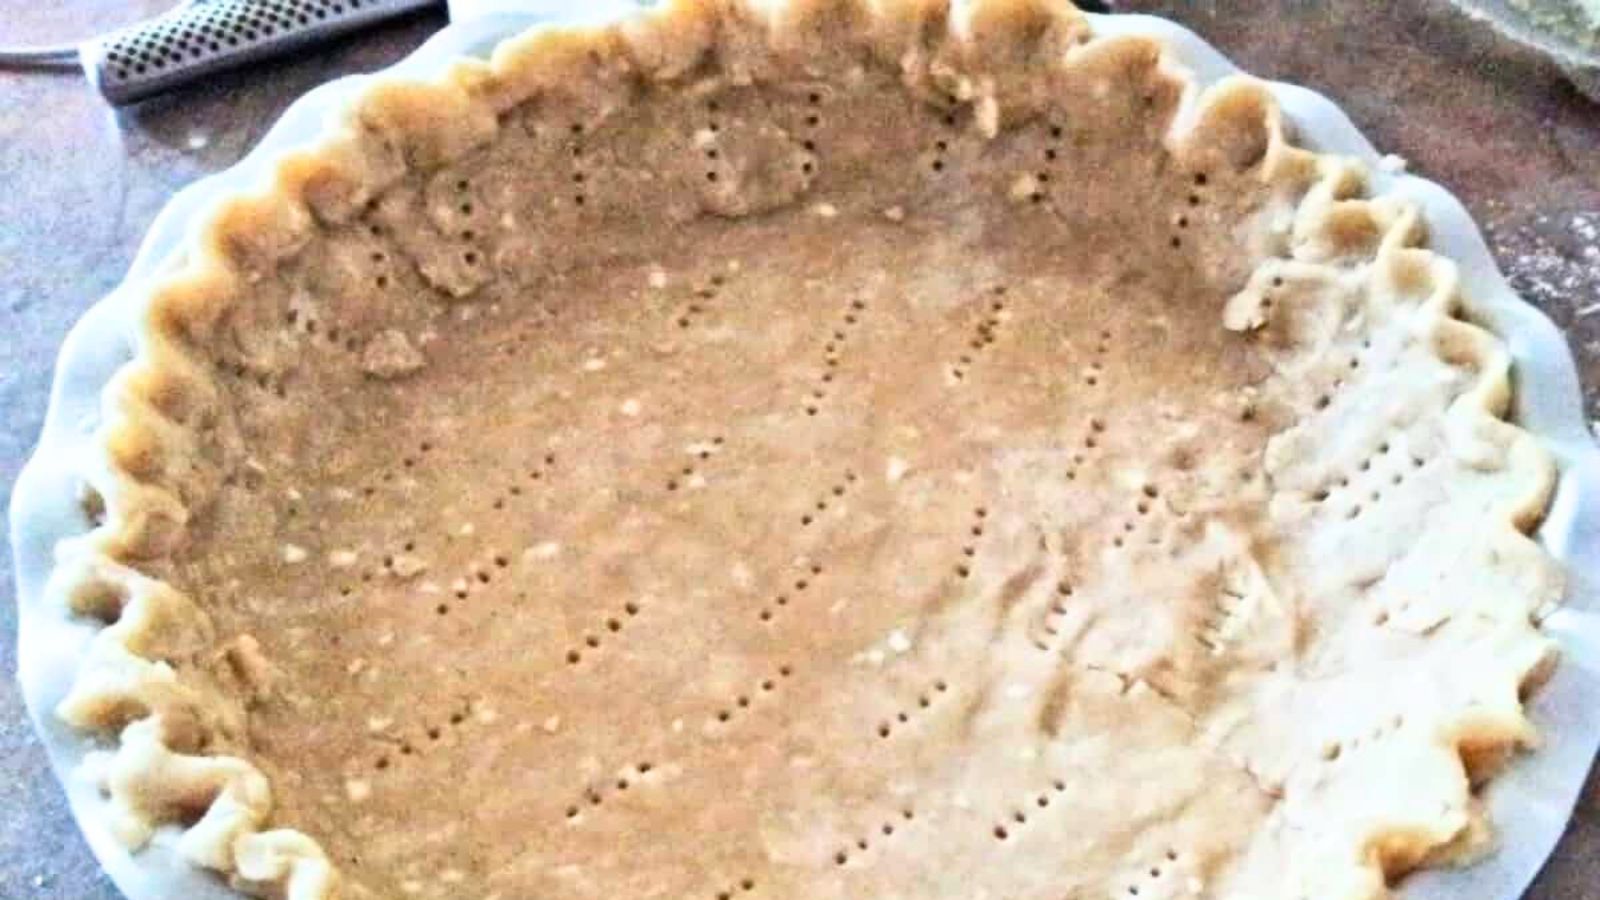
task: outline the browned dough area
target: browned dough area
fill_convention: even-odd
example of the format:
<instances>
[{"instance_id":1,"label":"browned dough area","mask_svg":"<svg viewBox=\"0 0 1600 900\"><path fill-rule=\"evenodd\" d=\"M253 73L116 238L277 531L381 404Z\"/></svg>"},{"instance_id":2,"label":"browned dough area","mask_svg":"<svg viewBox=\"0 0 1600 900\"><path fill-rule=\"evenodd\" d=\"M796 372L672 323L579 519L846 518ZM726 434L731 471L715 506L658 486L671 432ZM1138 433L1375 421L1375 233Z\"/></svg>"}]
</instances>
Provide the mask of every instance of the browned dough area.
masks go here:
<instances>
[{"instance_id":1,"label":"browned dough area","mask_svg":"<svg viewBox=\"0 0 1600 900\"><path fill-rule=\"evenodd\" d=\"M1112 877L1103 864L1136 849L1160 866L1205 869L1215 854L1236 850L1269 801L1235 768L1183 742L1218 576L1192 505L1218 480L1235 496L1208 512L1251 525L1262 500L1249 465L1269 433L1240 392L1264 374L1249 338L1222 329L1222 305L1241 283L1193 264L1196 249L1220 247L1255 201L1249 181L1180 170L1160 146L1161 116L1061 114L990 141L886 83L793 90L733 89L628 112L583 134L534 111L527 132L434 180L464 228L497 229L479 197L507 178L534 196L620 207L606 221L519 257L518 282L456 307L430 307L421 371L392 381L362 378L332 321L303 311L277 329L301 356L297 369L266 391L246 377L229 388L261 473L225 494L177 565L225 634L252 634L280 672L283 698L255 710L250 739L277 787L281 822L317 835L354 879L387 897L426 882L437 896L711 897L750 882L771 896L1053 896ZM627 227L638 135L672 127L709 184L727 143L762 139L776 121L821 175L813 199L740 220L697 218L668 229ZM416 257L384 224L386 209L416 202L401 187L365 223L334 233L300 265L312 283L347 257L386 298ZM1190 828L1189 805L1201 816L1232 809L1230 831Z\"/></svg>"}]
</instances>

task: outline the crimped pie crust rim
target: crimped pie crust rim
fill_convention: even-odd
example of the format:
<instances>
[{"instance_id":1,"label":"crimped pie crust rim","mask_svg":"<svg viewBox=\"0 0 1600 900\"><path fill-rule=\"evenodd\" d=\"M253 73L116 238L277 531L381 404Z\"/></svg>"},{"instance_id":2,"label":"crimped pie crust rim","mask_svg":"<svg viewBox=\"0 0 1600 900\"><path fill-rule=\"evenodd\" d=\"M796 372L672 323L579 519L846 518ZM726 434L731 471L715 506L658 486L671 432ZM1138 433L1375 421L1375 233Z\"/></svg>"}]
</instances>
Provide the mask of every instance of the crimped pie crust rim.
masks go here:
<instances>
[{"instance_id":1,"label":"crimped pie crust rim","mask_svg":"<svg viewBox=\"0 0 1600 900\"><path fill-rule=\"evenodd\" d=\"M149 307L156 312L171 311L196 296L194 289L229 289L227 246L247 234L261 236L251 219L263 217L291 232L304 210L297 210L290 194L303 190L330 166L337 167L340 153L348 160L352 147L336 144L318 154L301 154L276 170L276 193L254 198L229 197L198 232L191 236L190 255L209 261L204 268L166 274L151 293L159 297ZM261 823L236 810L218 819L224 827L197 852L224 867L241 868L248 879L263 888L281 889L293 898L323 896L324 864L312 844L289 833L250 837ZM470 94L484 84L485 66L469 64L455 66L445 83L426 87L402 87L395 81L379 80L366 86L361 104L380 121L390 117L432 117L429 106L451 106L482 130L485 120L468 112ZM1186 98L1184 109L1191 114L1211 103L1262 103L1275 150L1291 153L1277 129L1276 106L1258 86L1234 80ZM69 544L48 592L59 600L82 585L85 578L116 581L132 586L135 597L162 598L160 587L120 572L93 574L94 564L74 565ZM1476 403L1462 406L1459 415L1497 415L1509 400L1509 355L1490 350L1483 360L1487 374L1479 383ZM118 385L128 383L131 371L143 361L171 352L163 343L171 337L146 323L138 359L120 369L107 392L109 412L127 412L126 401L117 399ZM249 765L241 764L224 781L222 793L244 810L264 803L265 784ZM113 513L126 513L127 493L142 487L124 470L111 465L100 473L100 484ZM526 50L546 38L534 35L509 42L514 48L501 47L490 65L515 73L518 64L537 69L540 50ZM102 654L124 647L130 632L139 632L139 610L124 611L123 625L106 630L111 639L96 640ZM437 143L420 140L414 150L424 160L459 150L451 135ZM97 531L95 539L78 541L80 548L104 540L128 538L126 529L107 526ZM1508 517L1534 518L1543 506L1543 497L1531 497ZM1457 299L1453 278L1445 277L1435 294L1441 308ZM1394 223L1388 235L1397 251L1412 229L1412 223ZM181 606L164 607L165 600L148 598L144 608L188 618ZM1569 472L1590 475L1591 460L1582 456L1567 460ZM137 432L147 421L132 423L133 432L119 432L96 441L143 439ZM124 732L124 745L135 746L149 737L143 731ZM254 252L277 253L294 242L276 246L255 242ZM155 499L131 501L134 506L144 503L165 504L167 499L148 494ZM1332 180L1349 177L1342 168L1326 177ZM1116 40L1116 36L1097 32L1095 40ZM1551 517L1574 515L1557 506ZM1021 4L989 3L985 10ZM17 510L22 510L25 491L19 489ZM215 839L228 841L229 847L215 846ZM1530 308L1531 322L1540 319Z\"/></svg>"}]
</instances>

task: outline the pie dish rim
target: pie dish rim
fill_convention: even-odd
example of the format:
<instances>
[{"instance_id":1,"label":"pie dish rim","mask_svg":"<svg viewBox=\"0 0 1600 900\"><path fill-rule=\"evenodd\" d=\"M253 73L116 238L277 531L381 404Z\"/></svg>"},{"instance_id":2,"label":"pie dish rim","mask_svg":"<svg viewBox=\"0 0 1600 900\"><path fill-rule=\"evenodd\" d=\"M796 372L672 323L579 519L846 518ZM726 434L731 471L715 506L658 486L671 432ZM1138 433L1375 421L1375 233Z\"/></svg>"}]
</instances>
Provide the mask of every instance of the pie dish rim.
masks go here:
<instances>
[{"instance_id":1,"label":"pie dish rim","mask_svg":"<svg viewBox=\"0 0 1600 900\"><path fill-rule=\"evenodd\" d=\"M1545 633L1558 641L1563 656L1554 676L1530 701L1530 714L1547 738L1541 748L1495 779L1488 793L1492 817L1504 834L1516 830L1520 839L1469 870L1427 870L1407 880L1403 897L1520 896L1558 840L1600 740L1600 589L1587 574L1600 533L1600 455L1585 424L1574 361L1554 323L1511 291L1464 207L1449 192L1427 180L1387 170L1378 153L1333 102L1306 88L1264 81L1303 147L1358 158L1370 168L1370 193L1405 197L1417 203L1430 227L1429 247L1457 263L1469 290L1467 312L1504 341L1515 364L1512 421L1536 436L1556 460L1559 473L1553 501L1536 536L1568 570L1567 602L1542 620ZM75 501L79 468L96 448L92 427L104 386L132 354L142 287L158 276L197 215L220 196L247 192L284 151L320 134L328 116L375 79L436 77L461 53L477 54L534 25L572 25L592 18L500 15L451 24L399 63L373 74L345 77L315 89L292 104L242 161L177 193L153 222L123 282L86 312L62 344L42 438L17 481L11 512L12 547L17 566L19 676L30 715L67 792L74 815L101 865L132 900L180 893L205 900L240 896L160 843L132 855L110 834L99 793L75 773L95 741L63 724L51 713L68 687L86 636L96 631L48 600L44 588L57 540L86 530ZM1241 70L1192 32L1163 18L1087 15L1096 35L1134 34L1161 38L1201 89Z\"/></svg>"}]
</instances>

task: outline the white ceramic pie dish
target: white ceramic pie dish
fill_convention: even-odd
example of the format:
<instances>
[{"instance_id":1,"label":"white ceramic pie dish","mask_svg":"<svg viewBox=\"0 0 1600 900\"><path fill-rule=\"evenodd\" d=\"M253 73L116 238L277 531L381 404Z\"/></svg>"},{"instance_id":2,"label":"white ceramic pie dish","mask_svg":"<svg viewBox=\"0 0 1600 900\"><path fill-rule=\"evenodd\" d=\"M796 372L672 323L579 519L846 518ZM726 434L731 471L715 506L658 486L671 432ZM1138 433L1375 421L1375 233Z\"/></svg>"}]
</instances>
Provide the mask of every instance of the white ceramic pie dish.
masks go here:
<instances>
[{"instance_id":1,"label":"white ceramic pie dish","mask_svg":"<svg viewBox=\"0 0 1600 900\"><path fill-rule=\"evenodd\" d=\"M1500 851L1467 870L1425 872L1407 882L1403 897L1513 899L1523 892L1559 838L1600 742L1600 585L1593 576L1600 554L1600 456L1585 425L1575 367L1562 337L1548 320L1511 291L1462 205L1440 186L1383 168L1376 152L1332 102L1302 87L1271 85L1301 143L1313 149L1357 157L1372 166L1371 192L1404 196L1420 205L1431 228L1430 247L1459 263L1471 316L1504 338L1515 363L1514 421L1540 437L1560 465L1560 483L1538 539L1569 568L1568 601L1544 619L1544 628L1562 647L1562 659L1553 679L1531 701L1531 715L1547 739L1540 752L1522 758L1487 790L1486 801L1501 838ZM68 689L93 628L44 599L55 543L90 527L76 501L81 474L92 461L102 388L132 355L139 287L159 273L199 213L219 195L241 191L261 182L270 160L318 135L325 122L373 76L357 76L319 87L294 104L243 161L180 192L156 218L123 284L88 312L67 338L58 364L48 417L36 452L17 483L11 515L19 604L19 675L31 714L90 845L113 880L131 900L180 897L204 900L238 896L177 857L163 840L133 856L108 832L97 789L71 774L95 743L57 721L52 711ZM383 75L422 78L442 72L449 60L462 54L484 54L499 41L551 16L501 12L456 23ZM1167 21L1143 16L1090 17L1098 33L1160 36L1203 86L1239 70L1195 35ZM585 18L605 14L591 6Z\"/></svg>"}]
</instances>

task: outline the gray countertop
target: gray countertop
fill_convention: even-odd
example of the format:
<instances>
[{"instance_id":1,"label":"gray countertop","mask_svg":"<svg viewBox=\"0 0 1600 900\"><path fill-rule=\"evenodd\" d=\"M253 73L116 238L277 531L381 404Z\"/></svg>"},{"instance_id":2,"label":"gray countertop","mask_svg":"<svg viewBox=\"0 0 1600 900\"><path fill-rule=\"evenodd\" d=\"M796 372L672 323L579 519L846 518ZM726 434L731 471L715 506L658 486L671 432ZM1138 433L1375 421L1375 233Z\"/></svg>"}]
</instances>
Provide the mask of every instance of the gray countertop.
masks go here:
<instances>
[{"instance_id":1,"label":"gray countertop","mask_svg":"<svg viewBox=\"0 0 1600 900\"><path fill-rule=\"evenodd\" d=\"M1167 14L1195 28L1250 71L1316 88L1336 99L1376 143L1457 192L1487 231L1497 255L1518 289L1565 328L1585 380L1588 415L1600 418L1600 107L1588 102L1546 61L1503 40L1437 0L1329 0L1133 0L1122 7ZM293 98L337 75L379 68L404 55L443 23L439 17L422 16L245 75L222 77L200 90L117 114L107 110L78 76L0 72L0 195L8 199L0 221L0 506L9 505L11 486L41 427L56 350L72 322L120 279L151 219L176 188L238 160ZM78 836L10 679L0 681L0 898L117 899ZM61 40L125 22L161 3L82 0L58 5L0 0L0 44ZM1570 831L1527 900L1600 899L1600 778L1591 780ZM0 552L0 671L14 669L12 561Z\"/></svg>"}]
</instances>

